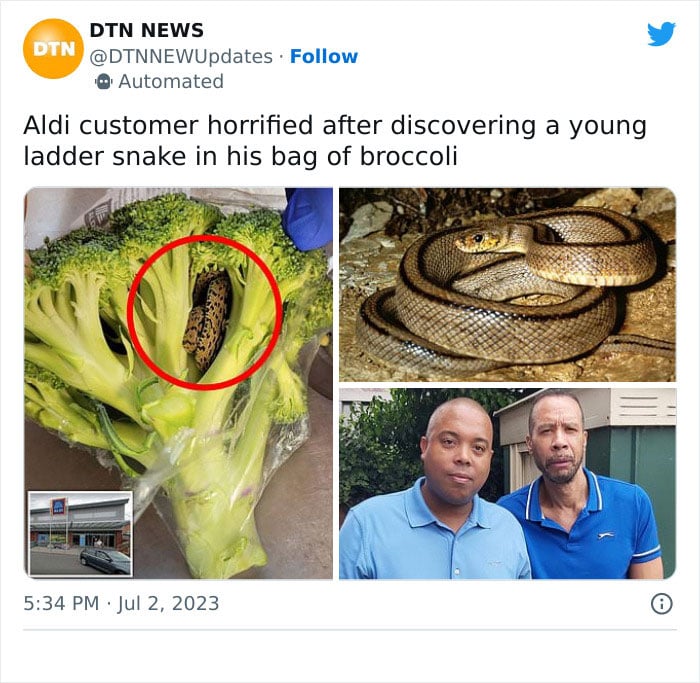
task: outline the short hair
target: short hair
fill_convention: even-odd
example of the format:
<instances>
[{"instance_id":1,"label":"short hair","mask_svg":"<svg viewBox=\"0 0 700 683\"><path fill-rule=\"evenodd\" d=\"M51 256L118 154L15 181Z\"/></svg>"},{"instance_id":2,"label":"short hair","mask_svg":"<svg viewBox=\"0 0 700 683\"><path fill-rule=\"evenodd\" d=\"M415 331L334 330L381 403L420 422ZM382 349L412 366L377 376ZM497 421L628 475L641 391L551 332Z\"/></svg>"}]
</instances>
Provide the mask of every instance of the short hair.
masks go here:
<instances>
[{"instance_id":1,"label":"short hair","mask_svg":"<svg viewBox=\"0 0 700 683\"><path fill-rule=\"evenodd\" d=\"M492 421L488 412L478 401L469 397L458 397L446 401L436 407L433 411L429 419L427 427L426 426L425 436L429 438L430 433L433 429L435 422L441 413L450 405L462 405L469 406L483 413L489 421Z\"/></svg>"},{"instance_id":2,"label":"short hair","mask_svg":"<svg viewBox=\"0 0 700 683\"><path fill-rule=\"evenodd\" d=\"M528 433L531 434L534 426L533 416L535 408L539 402L546 398L554 396L567 397L572 399L577 405L581 413L582 425L584 420L584 412L580 401L576 395L569 390L556 388L550 388L536 395L530 407L530 410L528 418Z\"/></svg>"}]
</instances>

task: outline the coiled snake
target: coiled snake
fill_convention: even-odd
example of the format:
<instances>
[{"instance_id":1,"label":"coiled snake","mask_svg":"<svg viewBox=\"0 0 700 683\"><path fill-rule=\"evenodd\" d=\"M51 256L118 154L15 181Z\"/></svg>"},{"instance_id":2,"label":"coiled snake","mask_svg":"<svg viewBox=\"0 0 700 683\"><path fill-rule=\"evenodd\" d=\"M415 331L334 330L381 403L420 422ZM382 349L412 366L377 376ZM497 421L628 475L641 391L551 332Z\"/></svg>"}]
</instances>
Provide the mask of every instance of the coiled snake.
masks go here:
<instances>
[{"instance_id":1,"label":"coiled snake","mask_svg":"<svg viewBox=\"0 0 700 683\"><path fill-rule=\"evenodd\" d=\"M650 237L636 223L619 214L602 209L581 207L546 211L486 222L474 227L449 229L428 235L411 245L402 258L396 287L378 291L362 303L357 323L357 337L362 348L390 364L404 366L421 375L457 379L463 375L506 365L551 363L579 357L603 343L648 346L650 352L673 356L674 344L628 335L609 337L616 324L616 295L611 287L633 285L649 280L656 270L656 252ZM532 304L532 295L545 294L557 303Z\"/></svg>"},{"instance_id":2,"label":"coiled snake","mask_svg":"<svg viewBox=\"0 0 700 683\"><path fill-rule=\"evenodd\" d=\"M228 273L214 270L198 273L193 290L193 306L190 312L182 343L184 349L193 356L196 365L201 372L206 372L216 356L223 342L231 303L231 285Z\"/></svg>"}]
</instances>

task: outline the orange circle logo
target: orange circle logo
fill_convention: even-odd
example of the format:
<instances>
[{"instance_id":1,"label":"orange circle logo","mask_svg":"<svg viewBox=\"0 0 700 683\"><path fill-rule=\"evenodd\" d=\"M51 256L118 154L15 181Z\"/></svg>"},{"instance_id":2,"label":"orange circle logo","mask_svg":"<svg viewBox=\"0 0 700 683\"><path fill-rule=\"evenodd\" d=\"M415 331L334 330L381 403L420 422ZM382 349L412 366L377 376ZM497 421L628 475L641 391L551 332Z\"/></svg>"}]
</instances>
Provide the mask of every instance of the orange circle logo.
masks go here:
<instances>
[{"instance_id":1,"label":"orange circle logo","mask_svg":"<svg viewBox=\"0 0 700 683\"><path fill-rule=\"evenodd\" d=\"M84 49L82 37L78 31L72 24L60 19L53 18L44 20L36 24L28 31L23 44L23 52L25 60L30 69L40 76L51 79L62 78L72 73L79 65L83 57Z\"/></svg>"}]
</instances>

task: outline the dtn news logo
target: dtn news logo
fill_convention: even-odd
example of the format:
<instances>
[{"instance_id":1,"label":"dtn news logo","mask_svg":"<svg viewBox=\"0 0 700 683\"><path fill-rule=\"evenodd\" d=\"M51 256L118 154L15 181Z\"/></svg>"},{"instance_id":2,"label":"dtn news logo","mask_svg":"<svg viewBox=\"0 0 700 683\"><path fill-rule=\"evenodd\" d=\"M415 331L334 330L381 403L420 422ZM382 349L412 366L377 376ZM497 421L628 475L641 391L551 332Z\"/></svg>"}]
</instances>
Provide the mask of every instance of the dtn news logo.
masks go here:
<instances>
[{"instance_id":1,"label":"dtn news logo","mask_svg":"<svg viewBox=\"0 0 700 683\"><path fill-rule=\"evenodd\" d=\"M23 52L25 60L30 69L41 77L52 79L62 78L72 73L79 65L82 59L84 51L83 39L77 29L71 24L61 19L52 18L43 20L33 26L26 35L23 46Z\"/></svg>"}]
</instances>

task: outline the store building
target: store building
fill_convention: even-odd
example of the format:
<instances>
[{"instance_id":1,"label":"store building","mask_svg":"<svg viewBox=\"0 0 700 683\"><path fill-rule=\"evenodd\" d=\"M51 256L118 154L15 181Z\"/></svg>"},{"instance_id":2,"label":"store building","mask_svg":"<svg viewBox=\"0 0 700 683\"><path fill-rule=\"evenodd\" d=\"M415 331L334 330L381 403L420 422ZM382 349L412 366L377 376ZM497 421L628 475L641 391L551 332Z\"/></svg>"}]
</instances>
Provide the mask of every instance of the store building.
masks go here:
<instances>
[{"instance_id":1,"label":"store building","mask_svg":"<svg viewBox=\"0 0 700 683\"><path fill-rule=\"evenodd\" d=\"M70 496L53 499L53 515L51 506L30 510L29 530L31 545L66 544L70 546L99 546L117 549L128 554L130 551L131 521L126 515L127 505L131 502L129 498L112 499L99 501L80 502L80 496L73 503Z\"/></svg>"}]
</instances>

